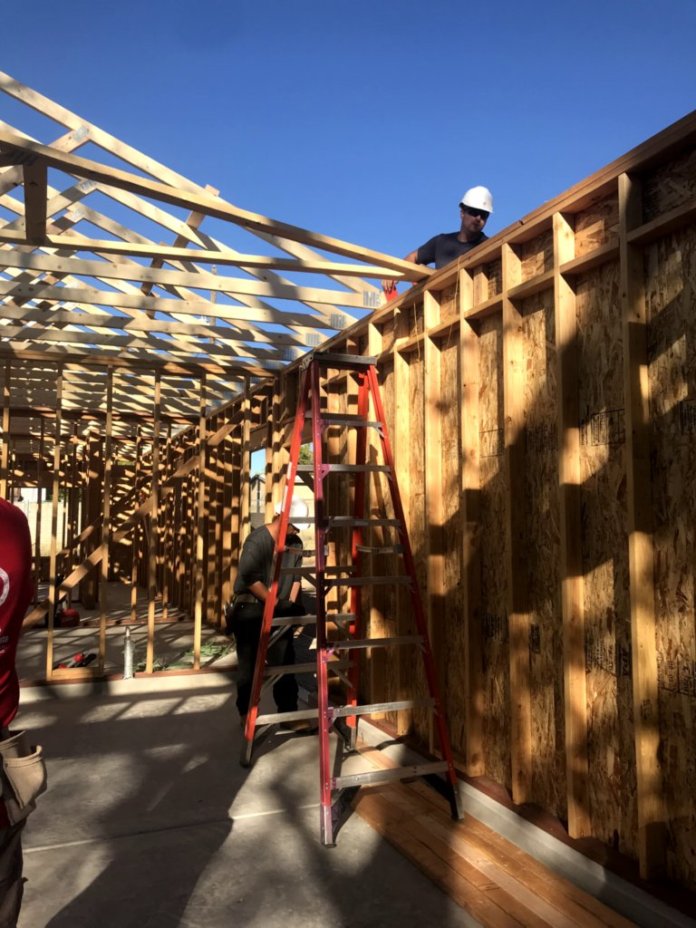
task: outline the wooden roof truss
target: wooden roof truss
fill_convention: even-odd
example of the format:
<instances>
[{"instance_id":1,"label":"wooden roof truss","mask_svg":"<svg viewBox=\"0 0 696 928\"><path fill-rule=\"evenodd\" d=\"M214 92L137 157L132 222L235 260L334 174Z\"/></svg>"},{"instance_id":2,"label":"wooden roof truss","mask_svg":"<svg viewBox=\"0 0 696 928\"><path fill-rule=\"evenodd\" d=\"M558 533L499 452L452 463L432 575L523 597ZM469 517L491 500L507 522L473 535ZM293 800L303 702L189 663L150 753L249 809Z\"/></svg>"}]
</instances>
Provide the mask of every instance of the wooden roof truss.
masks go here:
<instances>
[{"instance_id":1,"label":"wooden roof truss","mask_svg":"<svg viewBox=\"0 0 696 928\"><path fill-rule=\"evenodd\" d=\"M125 416L144 411L138 377L152 385L155 370L162 374L162 409L192 421L199 415L198 389L188 382L205 374L208 409L215 408L349 326L383 303L380 279L417 280L430 272L397 258L241 209L221 197L216 189L196 184L0 71L0 88L18 110L23 128L0 121L0 362L13 361L0 375L5 390L11 381L12 407L26 410L53 405L52 388L57 363L63 366L63 409L103 411L103 391L94 387L95 367L120 370L114 381L114 411ZM248 241L243 252L222 240Z\"/></svg>"}]
</instances>

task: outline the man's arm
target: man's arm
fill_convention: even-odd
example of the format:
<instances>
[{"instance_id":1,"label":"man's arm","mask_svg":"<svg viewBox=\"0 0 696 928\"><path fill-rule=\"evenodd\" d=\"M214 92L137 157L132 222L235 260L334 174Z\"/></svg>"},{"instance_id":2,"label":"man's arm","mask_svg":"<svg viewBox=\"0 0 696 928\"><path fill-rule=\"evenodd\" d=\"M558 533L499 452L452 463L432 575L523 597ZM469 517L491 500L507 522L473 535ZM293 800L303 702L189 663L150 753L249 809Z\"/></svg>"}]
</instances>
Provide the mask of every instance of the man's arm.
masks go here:
<instances>
[{"instance_id":1,"label":"man's arm","mask_svg":"<svg viewBox=\"0 0 696 928\"><path fill-rule=\"evenodd\" d=\"M408 254L404 259L416 264L427 265L435 262L436 254L436 244L438 236L435 236L419 247Z\"/></svg>"},{"instance_id":2,"label":"man's arm","mask_svg":"<svg viewBox=\"0 0 696 928\"><path fill-rule=\"evenodd\" d=\"M434 247L432 248L433 258L424 259L425 250L434 242L434 239L405 256L404 260L417 264L421 264L426 265L434 260ZM398 294L395 281L385 279L382 283L382 288L389 299Z\"/></svg>"}]
</instances>

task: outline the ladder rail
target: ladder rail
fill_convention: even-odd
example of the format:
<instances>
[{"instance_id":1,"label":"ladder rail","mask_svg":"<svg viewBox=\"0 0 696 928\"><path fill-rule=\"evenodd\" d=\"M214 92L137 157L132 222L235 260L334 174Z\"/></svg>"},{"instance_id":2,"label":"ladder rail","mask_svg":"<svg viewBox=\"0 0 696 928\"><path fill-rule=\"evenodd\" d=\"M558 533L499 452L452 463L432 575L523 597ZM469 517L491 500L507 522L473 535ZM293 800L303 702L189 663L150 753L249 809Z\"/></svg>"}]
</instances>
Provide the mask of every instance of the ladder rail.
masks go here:
<instances>
[{"instance_id":1,"label":"ladder rail","mask_svg":"<svg viewBox=\"0 0 696 928\"><path fill-rule=\"evenodd\" d=\"M326 847L335 844L333 797L339 790L416 775L445 773L454 818L460 817L456 776L444 709L400 493L376 368L376 359L351 355L318 353L308 358L303 365L275 551L271 585L264 604L262 626L245 729L246 761L250 761L256 727L315 718L318 723L321 840ZM389 772L368 772L336 777L330 753L330 732L334 725L350 748L354 747L359 716L409 709L425 705L431 710L438 737L441 759ZM314 565L294 571L310 581L316 590L316 615L273 618L281 576L287 576L288 569L282 567L294 486L300 472L310 472L315 515L298 521L314 524ZM361 656L367 649L413 644L422 658L429 696L388 702L359 704ZM363 589L383 583L404 584L409 591L416 634L384 637L366 637ZM262 687L286 674L316 671L317 709L258 714ZM316 663L266 666L269 643L309 618L316 627ZM358 384L356 416L322 411L322 370L347 369ZM355 428L355 464L336 464L324 459L324 446L330 426ZM333 473L352 476L351 515L330 517L327 512L327 477ZM385 474L393 517L375 518L367 512L369 474ZM350 530L350 565L327 566L327 541L333 527ZM404 573L375 576L373 557L380 554L400 555ZM313 458L311 465L299 465L299 454L305 421L311 419ZM326 596L330 590L342 587L348 599L348 612L327 612ZM342 706L329 704L329 676L340 678L346 690ZM395 529L399 543L374 545L373 528ZM335 623L341 637L328 639L327 623ZM370 448L380 450L384 464L376 464ZM368 429L375 428L378 441L368 445ZM338 610L347 608L343 598L337 605ZM365 543L366 530L370 530L369 544Z\"/></svg>"},{"instance_id":2,"label":"ladder rail","mask_svg":"<svg viewBox=\"0 0 696 928\"><path fill-rule=\"evenodd\" d=\"M322 449L322 418L320 387L320 368L318 363L311 363L309 368L311 388L313 458L315 525L316 609L317 614L316 635L317 663L316 674L317 682L319 762L321 816L320 826L322 842L328 846L334 843L332 816L332 777L329 735L330 720L328 714L328 655L326 650L325 595L326 541L326 528Z\"/></svg>"},{"instance_id":3,"label":"ladder rail","mask_svg":"<svg viewBox=\"0 0 696 928\"><path fill-rule=\"evenodd\" d=\"M304 411L310 386L308 372L304 371L300 388L300 399L295 417L291 442L290 461L286 484L286 504L282 507L274 560L273 577L270 589L264 603L261 631L258 644L256 663L253 676L250 701L245 725L244 734L247 744L245 755L249 763L253 746L254 733L263 683L265 666L273 621L273 615L278 596L278 589L289 520L289 515L296 475L304 421Z\"/></svg>"}]
</instances>

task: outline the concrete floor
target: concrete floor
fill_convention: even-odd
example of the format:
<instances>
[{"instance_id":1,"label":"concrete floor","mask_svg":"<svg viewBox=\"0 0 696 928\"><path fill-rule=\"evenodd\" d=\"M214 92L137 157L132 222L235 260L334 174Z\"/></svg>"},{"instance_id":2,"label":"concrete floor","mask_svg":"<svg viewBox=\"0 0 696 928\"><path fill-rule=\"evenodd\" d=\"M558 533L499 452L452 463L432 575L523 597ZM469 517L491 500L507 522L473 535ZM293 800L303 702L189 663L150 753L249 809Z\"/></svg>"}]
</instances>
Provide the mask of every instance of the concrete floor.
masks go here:
<instances>
[{"instance_id":1,"label":"concrete floor","mask_svg":"<svg viewBox=\"0 0 696 928\"><path fill-rule=\"evenodd\" d=\"M102 685L101 692L88 694L87 687L24 687L16 726L31 729L48 758L49 788L28 823L24 836L26 888L19 928L175 928L216 928L220 926L376 928L474 927L477 923L354 814L340 831L337 848L325 849L319 839L316 737L275 733L258 748L250 771L237 762L242 742L232 698L233 687L227 674L211 674L195 677L138 679Z\"/></svg>"}]
</instances>

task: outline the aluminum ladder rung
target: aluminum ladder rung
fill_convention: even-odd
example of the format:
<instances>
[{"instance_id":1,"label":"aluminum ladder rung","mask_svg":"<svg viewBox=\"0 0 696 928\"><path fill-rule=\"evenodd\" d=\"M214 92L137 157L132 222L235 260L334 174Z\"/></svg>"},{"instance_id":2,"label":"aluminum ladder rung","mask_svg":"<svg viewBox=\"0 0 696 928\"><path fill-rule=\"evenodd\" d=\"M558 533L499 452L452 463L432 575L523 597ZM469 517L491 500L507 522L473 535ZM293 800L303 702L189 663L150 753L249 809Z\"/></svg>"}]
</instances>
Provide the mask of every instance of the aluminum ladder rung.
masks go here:
<instances>
[{"instance_id":1,"label":"aluminum ladder rung","mask_svg":"<svg viewBox=\"0 0 696 928\"><path fill-rule=\"evenodd\" d=\"M263 714L258 716L256 720L256 726L270 724L295 721L318 719L318 708L298 710L288 712Z\"/></svg>"},{"instance_id":2,"label":"aluminum ladder rung","mask_svg":"<svg viewBox=\"0 0 696 928\"><path fill-rule=\"evenodd\" d=\"M360 527L368 528L375 527L394 527L398 528L402 525L399 519L365 519L355 518L351 516L334 516L326 518L327 528Z\"/></svg>"},{"instance_id":3,"label":"aluminum ladder rung","mask_svg":"<svg viewBox=\"0 0 696 928\"><path fill-rule=\"evenodd\" d=\"M412 699L370 704L364 704L353 706L329 707L329 715L332 719L338 717L358 716L405 710L417 708L434 708L436 700L432 697L421 697Z\"/></svg>"},{"instance_id":4,"label":"aluminum ladder rung","mask_svg":"<svg viewBox=\"0 0 696 928\"><path fill-rule=\"evenodd\" d=\"M354 773L341 777L333 777L331 781L331 789L345 789L351 786L369 786L375 783L388 783L394 780L408 780L412 777L423 777L433 773L445 773L447 769L447 762L442 759L425 764L415 764L411 767L393 767L389 770L366 770L362 773Z\"/></svg>"},{"instance_id":5,"label":"aluminum ladder rung","mask_svg":"<svg viewBox=\"0 0 696 928\"><path fill-rule=\"evenodd\" d=\"M423 639L421 635L410 635L385 638L354 639L342 640L333 640L328 643L326 650L330 652L378 647L396 646L414 644L421 644Z\"/></svg>"},{"instance_id":6,"label":"aluminum ladder rung","mask_svg":"<svg viewBox=\"0 0 696 928\"><path fill-rule=\"evenodd\" d=\"M332 614L328 613L325 616L326 621L334 622L336 624L340 626L344 624L348 624L355 621L356 617L355 613L336 613Z\"/></svg>"},{"instance_id":7,"label":"aluminum ladder rung","mask_svg":"<svg viewBox=\"0 0 696 928\"><path fill-rule=\"evenodd\" d=\"M369 420L359 415L351 414L345 414L321 413L321 420L322 424L331 426L336 425L344 425L348 427L363 428L381 428L381 422L374 420ZM312 419L312 414L309 410L306 415L306 419Z\"/></svg>"},{"instance_id":8,"label":"aluminum ladder rung","mask_svg":"<svg viewBox=\"0 0 696 928\"><path fill-rule=\"evenodd\" d=\"M308 577L313 577L316 573L316 565L312 565L305 567L280 567L280 574L291 575L295 574L299 576ZM324 573L336 575L340 573L352 573L354 570L354 565L329 565L324 568Z\"/></svg>"},{"instance_id":9,"label":"aluminum ladder rung","mask_svg":"<svg viewBox=\"0 0 696 928\"><path fill-rule=\"evenodd\" d=\"M325 578L324 587L331 588L339 586L348 587L352 587L385 585L390 584L407 586L411 584L411 578L407 576L381 576L377 577L337 578Z\"/></svg>"},{"instance_id":10,"label":"aluminum ladder rung","mask_svg":"<svg viewBox=\"0 0 696 928\"><path fill-rule=\"evenodd\" d=\"M324 474L333 473L358 474L359 473L391 473L392 469L389 465L361 464L337 464L325 463L321 465L321 469ZM308 464L306 465L298 465L298 472L312 472L314 465Z\"/></svg>"},{"instance_id":11,"label":"aluminum ladder rung","mask_svg":"<svg viewBox=\"0 0 696 928\"><path fill-rule=\"evenodd\" d=\"M399 767L383 770L374 770L332 778L332 788L338 790L350 787L369 785L425 776L432 774L447 772L448 766L445 761L439 761L410 766Z\"/></svg>"},{"instance_id":12,"label":"aluminum ladder rung","mask_svg":"<svg viewBox=\"0 0 696 928\"><path fill-rule=\"evenodd\" d=\"M272 620L272 626L277 627L285 625L307 625L316 624L317 619L317 615L309 613L303 615L284 617L274 617ZM350 623L355 621L356 617L354 613L326 613L324 617L326 621L335 623L339 625Z\"/></svg>"},{"instance_id":13,"label":"aluminum ladder rung","mask_svg":"<svg viewBox=\"0 0 696 928\"><path fill-rule=\"evenodd\" d=\"M362 553L375 555L398 554L403 554L404 550L403 545L398 544L387 546L376 546L360 545L360 544L356 546L358 551Z\"/></svg>"},{"instance_id":14,"label":"aluminum ladder rung","mask_svg":"<svg viewBox=\"0 0 696 928\"><path fill-rule=\"evenodd\" d=\"M264 678L270 677L281 676L288 674L315 673L317 669L316 662L308 662L306 663L287 665L267 665L264 669ZM328 671L338 674L338 672L347 668L347 662L338 660L340 661L331 661L327 663Z\"/></svg>"},{"instance_id":15,"label":"aluminum ladder rung","mask_svg":"<svg viewBox=\"0 0 696 928\"><path fill-rule=\"evenodd\" d=\"M289 616L278 616L273 618L271 624L273 628L277 628L285 626L297 626L314 624L316 620L316 615L303 614L305 615Z\"/></svg>"}]
</instances>

